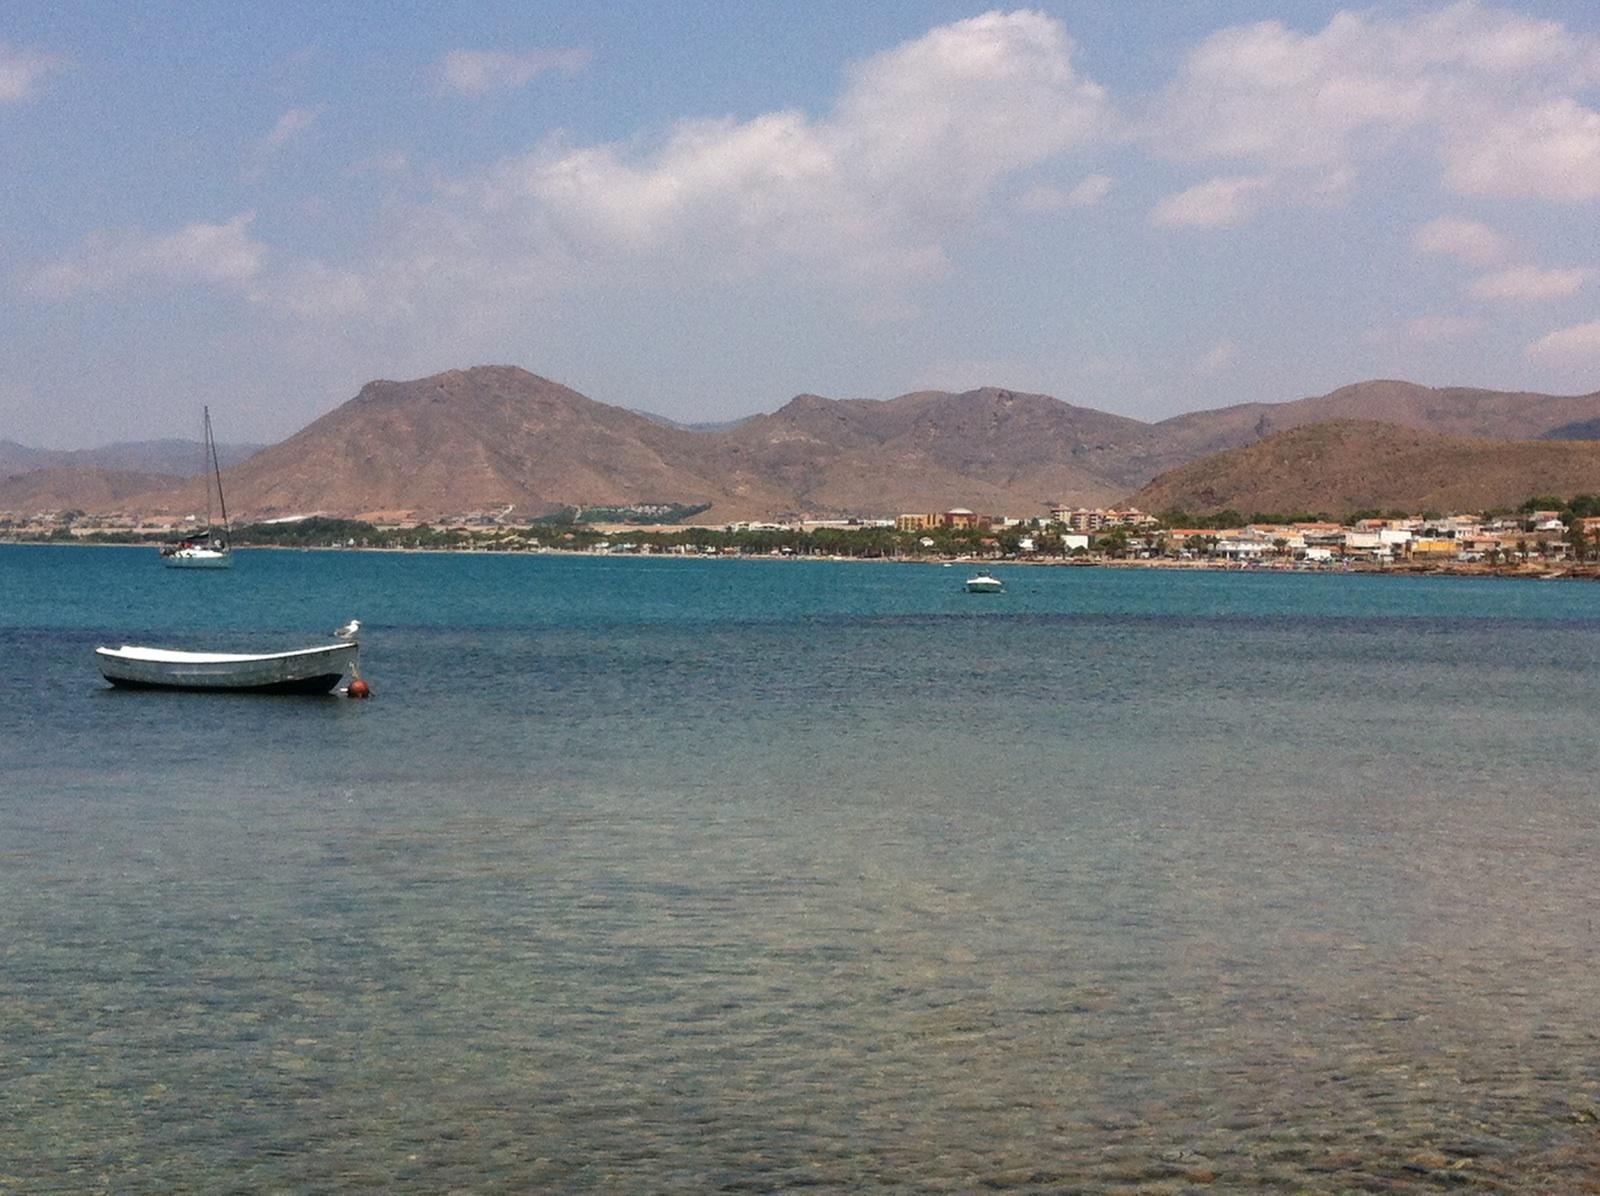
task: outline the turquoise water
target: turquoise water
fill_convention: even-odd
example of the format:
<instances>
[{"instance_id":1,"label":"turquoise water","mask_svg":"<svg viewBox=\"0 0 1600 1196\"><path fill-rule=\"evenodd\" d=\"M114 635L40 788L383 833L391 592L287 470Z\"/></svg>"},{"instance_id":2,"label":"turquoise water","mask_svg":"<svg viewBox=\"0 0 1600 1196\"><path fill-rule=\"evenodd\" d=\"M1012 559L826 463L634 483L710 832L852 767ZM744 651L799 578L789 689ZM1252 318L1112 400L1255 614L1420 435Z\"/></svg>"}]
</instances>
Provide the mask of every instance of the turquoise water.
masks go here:
<instances>
[{"instance_id":1,"label":"turquoise water","mask_svg":"<svg viewBox=\"0 0 1600 1196\"><path fill-rule=\"evenodd\" d=\"M0 549L0 1190L736 1190L1417 1191L1568 1191L1597 1172L1600 1075L1595 688L1600 667L1600 588L1584 583L1013 568L1004 597L964 595L960 568L801 562L244 552L228 575L166 572L148 549ZM290 647L359 616L373 701L122 693L103 686L91 660L96 643Z\"/></svg>"}]
</instances>

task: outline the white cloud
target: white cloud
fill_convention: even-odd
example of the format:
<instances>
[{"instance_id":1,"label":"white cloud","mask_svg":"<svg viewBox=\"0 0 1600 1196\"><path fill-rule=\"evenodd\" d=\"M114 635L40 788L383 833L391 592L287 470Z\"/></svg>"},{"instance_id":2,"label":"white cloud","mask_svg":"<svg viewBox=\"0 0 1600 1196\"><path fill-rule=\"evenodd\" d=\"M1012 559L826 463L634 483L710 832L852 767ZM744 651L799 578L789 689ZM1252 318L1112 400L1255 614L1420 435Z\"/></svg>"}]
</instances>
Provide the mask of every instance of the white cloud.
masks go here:
<instances>
[{"instance_id":1,"label":"white cloud","mask_svg":"<svg viewBox=\"0 0 1600 1196\"><path fill-rule=\"evenodd\" d=\"M1453 138L1447 153L1449 183L1464 193L1509 198L1533 197L1568 202L1582 202L1600 198L1600 113L1584 107L1570 98L1563 98L1529 109L1507 113Z\"/></svg>"},{"instance_id":2,"label":"white cloud","mask_svg":"<svg viewBox=\"0 0 1600 1196\"><path fill-rule=\"evenodd\" d=\"M937 183L943 199L975 200L1000 176L1042 160L1088 138L1103 115L1104 90L1076 75L1070 61L1075 47L1060 23L1039 12L990 13L948 25L857 64L831 118L819 132L860 187L920 188Z\"/></svg>"},{"instance_id":3,"label":"white cloud","mask_svg":"<svg viewBox=\"0 0 1600 1196\"><path fill-rule=\"evenodd\" d=\"M1211 348L1198 362L1196 368L1201 375L1210 376L1224 372L1234 363L1238 354L1237 345L1231 342L1222 342Z\"/></svg>"},{"instance_id":4,"label":"white cloud","mask_svg":"<svg viewBox=\"0 0 1600 1196\"><path fill-rule=\"evenodd\" d=\"M1403 124L1415 119L1423 97L1418 80L1388 77L1373 60L1374 31L1365 17L1341 12L1320 34L1302 35L1275 21L1225 29L1204 40L1189 57L1182 73L1165 97L1159 136L1181 157L1267 160L1286 167L1337 165L1349 159L1352 139L1366 126Z\"/></svg>"},{"instance_id":5,"label":"white cloud","mask_svg":"<svg viewBox=\"0 0 1600 1196\"><path fill-rule=\"evenodd\" d=\"M1096 206L1109 195L1113 185L1112 177L1102 174L1095 174L1086 177L1070 188L1063 188L1046 185L1034 186L1017 199L1017 204L1022 210L1044 212Z\"/></svg>"},{"instance_id":6,"label":"white cloud","mask_svg":"<svg viewBox=\"0 0 1600 1196\"><path fill-rule=\"evenodd\" d=\"M318 113L314 110L297 106L288 110L281 115L273 128L264 139L264 145L271 149L275 149L287 143L308 129L315 123Z\"/></svg>"},{"instance_id":7,"label":"white cloud","mask_svg":"<svg viewBox=\"0 0 1600 1196\"><path fill-rule=\"evenodd\" d=\"M0 104L20 102L28 97L42 81L52 73L65 68L68 60L62 55L10 46L0 41Z\"/></svg>"},{"instance_id":8,"label":"white cloud","mask_svg":"<svg viewBox=\"0 0 1600 1196\"><path fill-rule=\"evenodd\" d=\"M1551 364L1575 364L1600 363L1600 321L1552 331L1528 346L1527 355L1533 362Z\"/></svg>"},{"instance_id":9,"label":"white cloud","mask_svg":"<svg viewBox=\"0 0 1600 1196\"><path fill-rule=\"evenodd\" d=\"M1151 212L1151 222L1160 227L1193 227L1216 228L1237 226L1252 217L1271 192L1274 182L1269 178L1236 176L1215 178L1162 199Z\"/></svg>"},{"instance_id":10,"label":"white cloud","mask_svg":"<svg viewBox=\"0 0 1600 1196\"><path fill-rule=\"evenodd\" d=\"M1544 269L1532 266L1517 266L1485 275L1474 282L1470 291L1475 297L1487 299L1522 300L1539 300L1569 297L1577 293L1593 272L1584 268L1558 269Z\"/></svg>"},{"instance_id":11,"label":"white cloud","mask_svg":"<svg viewBox=\"0 0 1600 1196\"><path fill-rule=\"evenodd\" d=\"M1464 193L1580 201L1600 196L1600 115L1580 105L1577 93L1600 82L1600 42L1560 24L1469 2L1395 19L1373 12L1340 12L1319 32L1301 33L1276 20L1224 29L1200 42L1158 102L1147 131L1154 142L1177 160L1244 162L1277 179L1277 198L1294 201L1329 177L1351 180L1360 166L1385 154L1413 161L1432 148L1443 160L1447 184Z\"/></svg>"},{"instance_id":12,"label":"white cloud","mask_svg":"<svg viewBox=\"0 0 1600 1196\"><path fill-rule=\"evenodd\" d=\"M515 333L560 296L623 287L720 285L760 276L764 285L804 287L869 323L902 320L917 313L915 284L950 270L945 243L987 209L1007 179L1096 140L1107 126L1105 92L1074 67L1075 46L1058 20L1026 11L988 14L940 27L849 67L833 106L819 113L780 109L751 117L680 120L654 140L588 144L556 137L471 175L438 181L424 201L389 197L366 244L321 260L271 253L253 237L248 217L161 235L100 233L29 280L35 295L55 297L182 281L235 286L290 340L316 337L336 325L349 343L447 347L452 355ZM506 85L515 73L501 60L457 59L453 87ZM1110 184L1096 176L1070 188L1071 203L1089 203ZM308 126L299 117L281 126L286 139Z\"/></svg>"},{"instance_id":13,"label":"white cloud","mask_svg":"<svg viewBox=\"0 0 1600 1196\"><path fill-rule=\"evenodd\" d=\"M276 258L248 290L264 315L281 317L286 335L312 337L328 326L389 346L405 330L407 350L429 345L455 356L523 332L538 311L556 316L559 296L617 288L719 286L759 277L765 286L798 286L873 325L903 320L918 313L912 285L950 270L944 242L985 210L1006 178L1094 140L1106 126L1106 95L1073 67L1074 46L1059 22L1033 11L959 21L855 64L828 112L773 111L745 119L682 119L653 140L589 145L558 137L471 175L436 182L427 201L385 203L380 226L360 253L324 261Z\"/></svg>"},{"instance_id":14,"label":"white cloud","mask_svg":"<svg viewBox=\"0 0 1600 1196\"><path fill-rule=\"evenodd\" d=\"M591 59L587 50L569 49L535 49L520 51L458 49L448 52L434 70L440 87L465 95L479 95L495 90L513 90L525 86L541 74L554 70L573 74L583 69Z\"/></svg>"},{"instance_id":15,"label":"white cloud","mask_svg":"<svg viewBox=\"0 0 1600 1196\"><path fill-rule=\"evenodd\" d=\"M1487 266L1504 258L1508 250L1507 239L1483 222L1459 217L1440 217L1420 227L1413 238L1413 246L1420 253L1445 255L1471 266Z\"/></svg>"},{"instance_id":16,"label":"white cloud","mask_svg":"<svg viewBox=\"0 0 1600 1196\"><path fill-rule=\"evenodd\" d=\"M268 250L250 234L250 226L255 214L246 212L223 224L193 223L171 234L97 232L84 240L69 256L35 272L27 281L30 291L41 298L60 299L84 292L109 293L143 282L179 283L192 281L234 287L245 287L261 272Z\"/></svg>"},{"instance_id":17,"label":"white cloud","mask_svg":"<svg viewBox=\"0 0 1600 1196\"><path fill-rule=\"evenodd\" d=\"M464 182L436 205L438 220L484 244L488 269L512 286L517 273L542 286L563 263L650 260L697 272L731 277L790 263L865 291L863 307L875 311L904 308L897 291L906 280L936 275L947 268L942 239L985 206L1001 179L1091 140L1103 122L1106 103L1101 88L1077 74L1071 63L1074 46L1059 23L1037 12L994 13L948 25L855 65L832 111L819 119L791 109L750 118L681 120L655 146L548 144Z\"/></svg>"}]
</instances>

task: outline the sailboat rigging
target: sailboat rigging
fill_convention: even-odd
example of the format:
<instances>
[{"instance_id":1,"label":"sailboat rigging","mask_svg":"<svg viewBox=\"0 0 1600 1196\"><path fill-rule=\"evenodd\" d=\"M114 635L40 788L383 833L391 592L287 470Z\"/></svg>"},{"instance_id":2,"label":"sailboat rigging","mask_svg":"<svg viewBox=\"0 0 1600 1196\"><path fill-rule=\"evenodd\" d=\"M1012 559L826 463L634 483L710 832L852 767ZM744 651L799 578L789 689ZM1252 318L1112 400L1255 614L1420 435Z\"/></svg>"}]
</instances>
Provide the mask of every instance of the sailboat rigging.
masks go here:
<instances>
[{"instance_id":1,"label":"sailboat rigging","mask_svg":"<svg viewBox=\"0 0 1600 1196\"><path fill-rule=\"evenodd\" d=\"M208 406L203 408L203 450L205 458L203 471L206 487L206 526L203 534L186 536L179 544L162 547L161 553L165 566L176 568L227 568L232 566L231 531L220 475L220 466ZM216 488L222 523L220 529L214 524L211 488L214 480Z\"/></svg>"}]
</instances>

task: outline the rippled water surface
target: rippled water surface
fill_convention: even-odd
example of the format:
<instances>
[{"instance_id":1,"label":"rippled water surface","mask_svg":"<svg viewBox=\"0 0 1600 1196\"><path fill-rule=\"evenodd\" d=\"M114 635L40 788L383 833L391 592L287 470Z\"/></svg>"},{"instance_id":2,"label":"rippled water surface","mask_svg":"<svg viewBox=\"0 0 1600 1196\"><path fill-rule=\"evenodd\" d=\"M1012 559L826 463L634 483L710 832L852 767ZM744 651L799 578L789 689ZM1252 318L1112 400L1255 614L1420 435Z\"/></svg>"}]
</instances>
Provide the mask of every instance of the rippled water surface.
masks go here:
<instances>
[{"instance_id":1,"label":"rippled water surface","mask_svg":"<svg viewBox=\"0 0 1600 1196\"><path fill-rule=\"evenodd\" d=\"M1028 1190L1099 1192L1572 1192L1600 1180L1600 727L1600 587L1583 584L1014 568L1004 597L966 596L959 571L922 566L245 552L226 576L163 571L151 551L0 547L0 1191L369 1190L399 1191ZM290 647L358 615L373 701L122 693L104 687L91 659L96 643Z\"/></svg>"}]
</instances>

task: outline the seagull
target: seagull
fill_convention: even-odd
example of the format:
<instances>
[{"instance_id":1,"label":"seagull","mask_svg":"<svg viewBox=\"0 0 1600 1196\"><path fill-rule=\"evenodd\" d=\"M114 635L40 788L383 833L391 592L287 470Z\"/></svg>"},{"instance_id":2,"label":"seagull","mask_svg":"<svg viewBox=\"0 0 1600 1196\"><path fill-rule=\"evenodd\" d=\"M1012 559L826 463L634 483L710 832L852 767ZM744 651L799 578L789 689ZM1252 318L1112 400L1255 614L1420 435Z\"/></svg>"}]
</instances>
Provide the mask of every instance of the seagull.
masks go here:
<instances>
[{"instance_id":1,"label":"seagull","mask_svg":"<svg viewBox=\"0 0 1600 1196\"><path fill-rule=\"evenodd\" d=\"M336 637L347 640L351 640L355 639L361 625L360 620L354 619L346 624L336 629L332 634Z\"/></svg>"}]
</instances>

